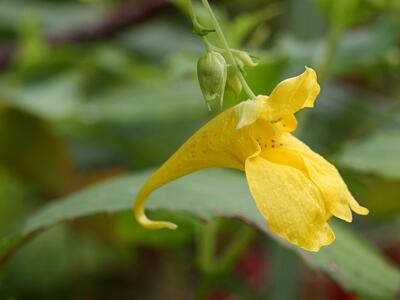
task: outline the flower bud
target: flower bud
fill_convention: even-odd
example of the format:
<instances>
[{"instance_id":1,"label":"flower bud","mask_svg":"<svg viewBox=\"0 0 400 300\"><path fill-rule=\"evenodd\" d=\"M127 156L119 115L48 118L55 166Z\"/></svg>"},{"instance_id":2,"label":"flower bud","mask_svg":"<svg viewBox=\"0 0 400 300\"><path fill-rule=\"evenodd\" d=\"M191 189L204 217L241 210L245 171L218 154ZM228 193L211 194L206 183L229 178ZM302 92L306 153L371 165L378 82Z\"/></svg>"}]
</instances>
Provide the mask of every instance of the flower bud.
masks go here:
<instances>
[{"instance_id":1,"label":"flower bud","mask_svg":"<svg viewBox=\"0 0 400 300\"><path fill-rule=\"evenodd\" d=\"M233 53L235 56L237 60L241 62L243 67L252 68L257 66L258 64L259 63L255 62L254 61L250 55L246 52L245 51L235 50Z\"/></svg>"},{"instance_id":2,"label":"flower bud","mask_svg":"<svg viewBox=\"0 0 400 300\"><path fill-rule=\"evenodd\" d=\"M229 66L228 68L227 87L234 92L234 94L238 97L240 94L242 90L242 84L236 73L236 72L233 66Z\"/></svg>"},{"instance_id":3,"label":"flower bud","mask_svg":"<svg viewBox=\"0 0 400 300\"><path fill-rule=\"evenodd\" d=\"M199 83L204 97L209 110L217 110L222 108L225 88L227 79L227 65L223 56L219 53L212 51L208 52L199 59L197 66L197 71Z\"/></svg>"}]
</instances>

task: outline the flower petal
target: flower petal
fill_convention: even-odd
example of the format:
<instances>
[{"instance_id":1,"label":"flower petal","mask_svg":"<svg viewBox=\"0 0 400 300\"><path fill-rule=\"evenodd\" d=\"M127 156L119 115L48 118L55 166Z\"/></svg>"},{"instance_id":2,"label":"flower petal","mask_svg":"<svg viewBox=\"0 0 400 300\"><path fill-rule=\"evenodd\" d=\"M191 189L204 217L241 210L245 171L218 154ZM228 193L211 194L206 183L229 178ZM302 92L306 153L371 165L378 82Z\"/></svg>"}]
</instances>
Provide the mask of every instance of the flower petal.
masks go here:
<instances>
[{"instance_id":1,"label":"flower petal","mask_svg":"<svg viewBox=\"0 0 400 300\"><path fill-rule=\"evenodd\" d=\"M360 206L351 194L337 169L320 155L310 149L309 147L293 136L289 134L285 134L280 137L286 151L290 151L299 155L302 159L304 163L304 167L310 178L319 189L330 212L337 217L342 219L348 222L352 222L352 216L350 208L355 212L363 215L368 214L368 210Z\"/></svg>"},{"instance_id":2,"label":"flower petal","mask_svg":"<svg viewBox=\"0 0 400 300\"><path fill-rule=\"evenodd\" d=\"M289 115L282 117L280 121L276 122L274 125L280 130L286 132L292 132L297 129L298 123L296 117L292 114L290 115Z\"/></svg>"},{"instance_id":3,"label":"flower petal","mask_svg":"<svg viewBox=\"0 0 400 300\"><path fill-rule=\"evenodd\" d=\"M327 222L325 215L325 208L320 206L320 196L319 192L312 182L300 171L294 168L288 166L275 164L266 160L259 156L255 156L246 160L245 170L250 190L262 215L268 220L269 227L272 231L291 242L307 250L314 251L318 251L322 246L327 245L333 242L335 238L334 234Z\"/></svg>"},{"instance_id":4,"label":"flower petal","mask_svg":"<svg viewBox=\"0 0 400 300\"><path fill-rule=\"evenodd\" d=\"M260 115L262 111L262 107L258 101L251 100L247 100L247 101L242 102L234 107L236 113L238 117L238 121L237 124L236 129L240 129L244 127L252 124L256 122Z\"/></svg>"},{"instance_id":5,"label":"flower petal","mask_svg":"<svg viewBox=\"0 0 400 300\"><path fill-rule=\"evenodd\" d=\"M306 71L299 76L287 79L278 84L278 85L272 92L267 102L270 108L272 121L295 113L305 107L313 107L316 98L320 91L320 87L317 81L317 76L314 70L306 67Z\"/></svg>"},{"instance_id":6,"label":"flower petal","mask_svg":"<svg viewBox=\"0 0 400 300\"><path fill-rule=\"evenodd\" d=\"M367 215L369 214L369 210L366 208L361 206L354 198L350 193L349 198L349 204L352 210L358 214L361 215Z\"/></svg>"},{"instance_id":7,"label":"flower petal","mask_svg":"<svg viewBox=\"0 0 400 300\"><path fill-rule=\"evenodd\" d=\"M328 208L333 215L348 222L352 222L352 214L349 205L349 197L351 195L347 187L335 167L329 163L320 156L318 158L315 154L312 158L309 156L303 156L304 161L309 175L312 181L319 187Z\"/></svg>"},{"instance_id":8,"label":"flower petal","mask_svg":"<svg viewBox=\"0 0 400 300\"><path fill-rule=\"evenodd\" d=\"M236 129L238 118L233 109L229 109L213 119L200 129L169 158L148 180L144 185L137 196L134 209L137 220L145 227L150 229L169 228L176 228L176 225L169 223L152 221L148 219L144 213L144 207L147 200L151 193L156 189L174 180L204 168L217 167L225 167L243 170L245 159L250 156L260 151L259 145L251 138L251 126L246 127L239 130Z\"/></svg>"}]
</instances>

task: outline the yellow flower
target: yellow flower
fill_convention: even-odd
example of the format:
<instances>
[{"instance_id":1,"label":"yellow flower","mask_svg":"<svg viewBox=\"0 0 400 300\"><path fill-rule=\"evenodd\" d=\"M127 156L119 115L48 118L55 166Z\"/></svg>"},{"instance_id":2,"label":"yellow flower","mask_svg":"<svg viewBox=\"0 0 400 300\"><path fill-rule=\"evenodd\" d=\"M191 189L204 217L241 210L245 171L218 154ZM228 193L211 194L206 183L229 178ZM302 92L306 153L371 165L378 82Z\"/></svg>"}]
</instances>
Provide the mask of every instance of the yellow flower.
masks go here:
<instances>
[{"instance_id":1,"label":"yellow flower","mask_svg":"<svg viewBox=\"0 0 400 300\"><path fill-rule=\"evenodd\" d=\"M176 229L176 224L149 220L144 213L144 206L150 194L159 187L173 180L204 168L215 167L224 167L242 170L246 175L250 191L256 202L258 209L268 222L269 229L273 232L292 243L307 250L318 251L322 246L331 244L335 240L335 235L328 223L332 215L351 223L352 219L352 211L362 215L368 214L368 210L358 204L349 191L336 168L302 142L289 133L297 128L297 122L294 113L305 107L312 107L320 89L315 71L307 67L305 72L299 76L285 80L275 88L270 96L260 96L255 100L249 100L221 113L199 130L167 161L152 175L139 192L135 204L135 214L138 221L145 227L151 229L167 228Z\"/></svg>"}]
</instances>

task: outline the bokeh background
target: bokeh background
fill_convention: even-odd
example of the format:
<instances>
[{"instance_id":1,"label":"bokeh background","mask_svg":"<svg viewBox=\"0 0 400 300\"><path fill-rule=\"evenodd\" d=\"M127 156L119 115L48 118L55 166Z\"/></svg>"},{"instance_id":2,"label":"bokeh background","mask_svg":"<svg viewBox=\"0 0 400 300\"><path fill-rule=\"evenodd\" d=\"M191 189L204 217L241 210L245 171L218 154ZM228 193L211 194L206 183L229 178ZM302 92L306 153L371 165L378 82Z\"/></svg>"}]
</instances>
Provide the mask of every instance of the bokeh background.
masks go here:
<instances>
[{"instance_id":1,"label":"bokeh background","mask_svg":"<svg viewBox=\"0 0 400 300\"><path fill-rule=\"evenodd\" d=\"M0 238L16 230L33 212L70 194L126 173L139 174L162 163L198 128L212 117L202 99L196 76L196 61L203 51L200 39L192 33L192 25L186 14L185 1L143 0L139 1L85 0L1 0L0 5ZM305 64L318 70L322 89L316 108L299 114L301 126L295 134L337 165L353 193L371 212L368 217L356 218L353 226L358 234L370 241L392 266L400 266L400 5L398 0L235 0L212 1L231 46L247 50L260 61L260 66L248 72L247 80L257 94L268 94L280 80L303 72ZM209 299L368 299L368 297L348 290L321 271L311 268L294 252L259 232L254 235L228 269L211 284L204 283L206 271L198 255L198 237L209 227L187 213L164 213L167 217L179 219L180 229L175 232L148 232L138 227L128 211L114 214L102 214L76 219L51 228L20 247L0 268L0 299L194 299L195 295ZM217 252L221 252L244 224L236 219L222 219L218 221ZM229 92L225 100L226 108L245 98L244 94L237 99Z\"/></svg>"}]
</instances>

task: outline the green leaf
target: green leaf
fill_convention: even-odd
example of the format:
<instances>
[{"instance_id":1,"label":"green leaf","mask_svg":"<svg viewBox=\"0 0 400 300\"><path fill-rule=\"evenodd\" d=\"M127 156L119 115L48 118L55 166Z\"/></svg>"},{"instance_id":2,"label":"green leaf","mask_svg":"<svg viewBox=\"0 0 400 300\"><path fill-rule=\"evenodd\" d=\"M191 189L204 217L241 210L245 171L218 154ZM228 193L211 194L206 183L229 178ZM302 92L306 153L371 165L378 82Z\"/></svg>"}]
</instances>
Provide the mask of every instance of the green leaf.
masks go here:
<instances>
[{"instance_id":1,"label":"green leaf","mask_svg":"<svg viewBox=\"0 0 400 300\"><path fill-rule=\"evenodd\" d=\"M238 46L244 43L245 39L248 38L249 34L253 31L260 25L277 16L283 13L283 6L275 4L266 7L257 12L247 13L240 14L234 21L232 21L228 28L231 28L227 32L227 37L231 44Z\"/></svg>"},{"instance_id":2,"label":"green leaf","mask_svg":"<svg viewBox=\"0 0 400 300\"><path fill-rule=\"evenodd\" d=\"M13 251L18 245L26 235L22 233L15 233L17 234L7 236L2 238L0 241L0 265L8 259L13 253Z\"/></svg>"},{"instance_id":3,"label":"green leaf","mask_svg":"<svg viewBox=\"0 0 400 300\"><path fill-rule=\"evenodd\" d=\"M5 108L0 111L0 143L2 146L0 149L0 164L5 167L18 178L27 183L32 184L42 191L52 194L57 194L72 178L72 163L70 153L63 141L47 128L45 123L41 120L32 115L14 108ZM27 155L27 149L29 149L29 155Z\"/></svg>"},{"instance_id":4,"label":"green leaf","mask_svg":"<svg viewBox=\"0 0 400 300\"><path fill-rule=\"evenodd\" d=\"M35 83L22 86L15 85L7 81L0 82L0 87L2 91L2 97L8 105L26 111L39 117L45 119L57 121L57 120L71 118L81 110L82 97L80 89L80 78L74 74L65 74L67 75L55 76L50 79Z\"/></svg>"},{"instance_id":5,"label":"green leaf","mask_svg":"<svg viewBox=\"0 0 400 300\"><path fill-rule=\"evenodd\" d=\"M395 217L399 215L400 209L400 201L398 201L398 197L400 194L400 180L394 181L383 180L380 178L372 178L368 176L364 185L368 185L368 189L360 189L359 194L362 198L365 205L370 211L372 217L380 218L385 219L383 218ZM390 229L395 235L396 230ZM400 239L400 237L394 238L392 239Z\"/></svg>"},{"instance_id":6,"label":"green leaf","mask_svg":"<svg viewBox=\"0 0 400 300\"><path fill-rule=\"evenodd\" d=\"M242 219L258 228L264 233L269 234L265 221L258 211L248 191L245 177L237 172L217 169L199 172L174 182L156 191L147 207L150 212L159 210L175 212L187 212L199 218L206 219L217 217L233 217ZM317 270L322 270L329 274L346 288L372 299L393 299L400 282L400 272L388 264L376 250L366 242L351 232L348 225L334 222L337 238L337 242L317 253L306 252L296 247L288 246L305 260L309 265ZM44 229L59 222L99 213L109 213L130 210L135 195L150 173L145 172L130 176L122 176L91 187L53 203L43 209L27 221L20 233L26 235L36 231ZM273 235L271 236L287 246L288 244Z\"/></svg>"},{"instance_id":7,"label":"green leaf","mask_svg":"<svg viewBox=\"0 0 400 300\"><path fill-rule=\"evenodd\" d=\"M357 141L347 145L338 156L338 160L341 165L361 172L370 173L393 179L400 179L400 159L399 155L400 143L400 128L394 128L383 131L380 131L370 136L366 139L362 141Z\"/></svg>"},{"instance_id":8,"label":"green leaf","mask_svg":"<svg viewBox=\"0 0 400 300\"><path fill-rule=\"evenodd\" d=\"M0 237L18 227L22 218L26 219L26 213L28 212L32 202L27 199L32 200L33 196L33 192L12 174L4 166L0 165L0 199L2 199L0 202Z\"/></svg>"},{"instance_id":9,"label":"green leaf","mask_svg":"<svg viewBox=\"0 0 400 300\"><path fill-rule=\"evenodd\" d=\"M75 266L79 265L79 274L85 278L92 278L113 268L130 265L135 261L135 250L129 247L116 247L109 240L99 239L85 232L77 231L66 225L54 227L40 235L17 253L4 269L3 279L0 272L0 299L9 299L17 297L21 299L60 299L60 289L63 299L74 299L77 291L73 288L76 276ZM43 276L43 269L48 273L52 276Z\"/></svg>"},{"instance_id":10,"label":"green leaf","mask_svg":"<svg viewBox=\"0 0 400 300\"><path fill-rule=\"evenodd\" d=\"M390 14L383 14L383 15L363 30L356 30L347 32L343 37L338 47L337 52L334 57L333 66L333 72L336 74L352 74L355 68L370 66L375 62L385 59L385 55L387 55L387 49L394 46L396 43L399 30L396 24L398 18Z\"/></svg>"},{"instance_id":11,"label":"green leaf","mask_svg":"<svg viewBox=\"0 0 400 300\"><path fill-rule=\"evenodd\" d=\"M334 75L353 74L355 69L362 68L384 61L387 50L395 45L399 31L396 22L397 19L390 14L383 14L382 17L378 18L363 28L346 32L341 39L338 45L338 48L334 56L332 66ZM277 50L282 55L287 55L290 59L291 64L297 67L307 65L312 66L319 61L324 49L324 39L306 40L296 37L291 34L281 35L277 46Z\"/></svg>"},{"instance_id":12,"label":"green leaf","mask_svg":"<svg viewBox=\"0 0 400 300\"><path fill-rule=\"evenodd\" d=\"M366 6L365 1L357 0L316 0L315 2L323 9L333 22L340 22L342 26L347 27L364 20L372 14L373 10L369 2Z\"/></svg>"},{"instance_id":13,"label":"green leaf","mask_svg":"<svg viewBox=\"0 0 400 300\"><path fill-rule=\"evenodd\" d=\"M99 20L104 10L106 10L99 5L87 5L78 2L74 3L69 3L57 2L57 3L34 1L0 1L0 26L14 29L19 28L27 16L33 17L38 20L42 24L44 28L48 28L54 31L61 30L78 24L87 25Z\"/></svg>"},{"instance_id":14,"label":"green leaf","mask_svg":"<svg viewBox=\"0 0 400 300\"><path fill-rule=\"evenodd\" d=\"M197 38L191 31L178 26L169 20L158 20L150 23L142 24L122 35L120 41L123 46L127 48L138 52L148 57L157 57L157 59L164 58L182 49L197 51L201 49L201 46Z\"/></svg>"},{"instance_id":15,"label":"green leaf","mask_svg":"<svg viewBox=\"0 0 400 300\"><path fill-rule=\"evenodd\" d=\"M334 222L334 228L336 235L336 240L334 244L323 249L316 255L309 255L310 259L314 259L312 265L326 272L336 280L342 284L346 289L358 292L367 299L395 299L400 287L400 274L399 270L392 267L381 257L379 253L373 246L350 230L347 227L344 223Z\"/></svg>"},{"instance_id":16,"label":"green leaf","mask_svg":"<svg viewBox=\"0 0 400 300\"><path fill-rule=\"evenodd\" d=\"M89 113L93 121L99 120L121 124L128 124L159 120L176 120L177 116L181 117L191 115L200 115L206 112L199 89L193 81L177 81L172 80L168 81L140 86L136 86L135 89L126 85L117 87L110 89L95 97L96 105L88 106L85 107L87 115Z\"/></svg>"},{"instance_id":17,"label":"green leaf","mask_svg":"<svg viewBox=\"0 0 400 300\"><path fill-rule=\"evenodd\" d=\"M167 80L164 76L160 82L153 82L136 86L133 90L131 85L123 84L105 89L99 89L98 93L90 97L84 96L81 84L81 77L76 73L67 73L41 82L23 86L12 85L7 81L0 82L1 95L7 104L33 114L44 119L52 121L63 121L77 118L87 123L92 123L100 121L122 124L129 124L147 121L176 119L177 116L200 115L207 111L203 106L200 90L194 82L186 80L181 81L173 80Z\"/></svg>"}]
</instances>

